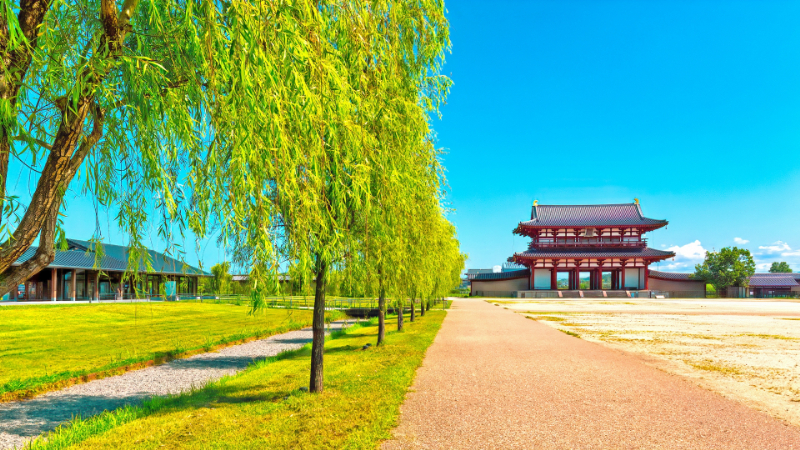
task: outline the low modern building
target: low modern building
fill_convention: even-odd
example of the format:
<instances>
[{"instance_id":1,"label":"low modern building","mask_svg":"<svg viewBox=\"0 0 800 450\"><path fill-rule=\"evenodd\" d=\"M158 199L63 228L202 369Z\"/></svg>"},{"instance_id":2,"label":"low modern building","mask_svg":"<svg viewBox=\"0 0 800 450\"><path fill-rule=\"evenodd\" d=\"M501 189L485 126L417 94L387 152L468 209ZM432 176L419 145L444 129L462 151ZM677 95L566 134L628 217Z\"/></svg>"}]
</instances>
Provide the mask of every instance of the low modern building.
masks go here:
<instances>
[{"instance_id":1,"label":"low modern building","mask_svg":"<svg viewBox=\"0 0 800 450\"><path fill-rule=\"evenodd\" d=\"M758 273L750 277L748 289L749 297L762 298L796 296L800 295L800 273Z\"/></svg>"},{"instance_id":2,"label":"low modern building","mask_svg":"<svg viewBox=\"0 0 800 450\"><path fill-rule=\"evenodd\" d=\"M94 244L88 241L67 239L68 249L64 251L57 250L54 261L44 269L32 276L14 292L9 295L9 300L99 300L145 298L163 298L167 296L196 296L200 277L211 277L209 273L183 263L160 252L148 250L152 271L145 272L143 266L139 279L136 283L124 278L130 251L129 247L110 244L102 244L102 257L97 261ZM13 265L20 265L35 254L36 247L30 247Z\"/></svg>"}]
</instances>

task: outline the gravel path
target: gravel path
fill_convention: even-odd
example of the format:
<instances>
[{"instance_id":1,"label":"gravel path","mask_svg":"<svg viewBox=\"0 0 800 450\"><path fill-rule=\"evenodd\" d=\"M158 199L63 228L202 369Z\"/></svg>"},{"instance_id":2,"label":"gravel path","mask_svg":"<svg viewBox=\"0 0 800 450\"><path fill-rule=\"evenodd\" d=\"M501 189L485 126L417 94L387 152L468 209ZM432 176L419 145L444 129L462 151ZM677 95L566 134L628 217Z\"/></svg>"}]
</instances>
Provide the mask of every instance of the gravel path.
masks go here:
<instances>
[{"instance_id":1,"label":"gravel path","mask_svg":"<svg viewBox=\"0 0 800 450\"><path fill-rule=\"evenodd\" d=\"M636 356L569 336L552 328L479 300L461 299L455 301L417 374L417 379L401 410L400 426L394 431L394 440L385 442L382 449L530 449L647 449L800 449L800 429L785 424L767 415L694 385L682 378L655 369Z\"/></svg>"},{"instance_id":2,"label":"gravel path","mask_svg":"<svg viewBox=\"0 0 800 450\"><path fill-rule=\"evenodd\" d=\"M269 338L224 348L216 352L199 354L185 359L175 360L165 364L133 371L117 376L97 380L44 394L31 400L5 403L0 403L0 450L20 446L30 439L50 430L78 415L86 417L127 405L138 404L150 397L177 393L189 390L193 387L201 387L213 380L242 371L253 361L276 355L282 352L299 348L311 341L311 328L279 334ZM333 324L336 328L342 324Z\"/></svg>"}]
</instances>

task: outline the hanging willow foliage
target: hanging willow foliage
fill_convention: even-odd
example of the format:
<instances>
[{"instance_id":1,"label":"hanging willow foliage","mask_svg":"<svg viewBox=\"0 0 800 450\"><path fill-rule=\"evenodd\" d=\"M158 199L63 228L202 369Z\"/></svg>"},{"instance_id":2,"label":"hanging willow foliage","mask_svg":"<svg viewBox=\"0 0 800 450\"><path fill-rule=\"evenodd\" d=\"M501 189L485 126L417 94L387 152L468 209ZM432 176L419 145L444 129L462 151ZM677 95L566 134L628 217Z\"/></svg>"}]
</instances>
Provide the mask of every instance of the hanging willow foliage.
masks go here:
<instances>
[{"instance_id":1,"label":"hanging willow foliage","mask_svg":"<svg viewBox=\"0 0 800 450\"><path fill-rule=\"evenodd\" d=\"M409 295L434 296L453 286L463 264L452 225L445 221L441 204L442 169L431 137L430 114L437 114L451 83L438 73L450 42L443 0L259 0L255 1L123 0L0 0L0 198L2 210L0 257L0 291L4 292L53 261L63 195L69 189L79 190L118 210L116 223L130 237L129 277L151 267L143 243L153 225L163 240L177 245L187 229L200 239L218 232L222 245L233 250L235 263L250 270L254 308L259 308L264 295L278 290L278 273L287 267L300 278L317 281L311 390L322 390L322 351L325 280L332 270L350 270L363 293L380 290L395 299ZM35 190L27 203L8 193L8 164L12 157L38 170ZM38 237L41 242L34 258L21 266L11 266Z\"/></svg>"}]
</instances>

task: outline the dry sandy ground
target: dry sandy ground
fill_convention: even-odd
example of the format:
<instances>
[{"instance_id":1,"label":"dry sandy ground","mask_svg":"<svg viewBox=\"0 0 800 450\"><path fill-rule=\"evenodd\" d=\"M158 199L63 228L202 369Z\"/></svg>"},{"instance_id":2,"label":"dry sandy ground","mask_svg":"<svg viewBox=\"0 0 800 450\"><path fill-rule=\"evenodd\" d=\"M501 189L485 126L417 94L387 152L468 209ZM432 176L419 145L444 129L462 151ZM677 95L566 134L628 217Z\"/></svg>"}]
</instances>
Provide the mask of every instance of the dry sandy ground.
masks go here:
<instances>
[{"instance_id":1,"label":"dry sandy ground","mask_svg":"<svg viewBox=\"0 0 800 450\"><path fill-rule=\"evenodd\" d=\"M512 310L536 312L524 314L556 328L575 333L583 339L642 355L647 363L665 371L683 376L706 388L800 427L800 303L783 301L662 300L655 301L631 299L627 301L582 301L498 303Z\"/></svg>"}]
</instances>

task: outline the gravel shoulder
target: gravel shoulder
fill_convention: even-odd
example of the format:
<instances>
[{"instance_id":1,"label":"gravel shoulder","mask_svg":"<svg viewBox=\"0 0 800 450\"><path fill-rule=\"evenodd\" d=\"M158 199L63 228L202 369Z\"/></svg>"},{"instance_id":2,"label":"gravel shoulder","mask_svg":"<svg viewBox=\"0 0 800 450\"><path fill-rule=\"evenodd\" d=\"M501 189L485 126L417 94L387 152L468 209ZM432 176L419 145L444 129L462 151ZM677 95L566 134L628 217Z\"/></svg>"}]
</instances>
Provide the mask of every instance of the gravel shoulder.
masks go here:
<instances>
[{"instance_id":1,"label":"gravel shoulder","mask_svg":"<svg viewBox=\"0 0 800 450\"><path fill-rule=\"evenodd\" d=\"M175 360L165 364L72 386L63 390L46 393L31 400L5 403L0 403L0 449L14 448L43 433L50 431L75 416L89 417L107 410L113 410L126 405L137 405L149 397L180 393L243 370L254 361L276 355L285 351L297 349L310 342L312 335L311 328L279 334L269 338L224 348L215 352L199 354L185 359Z\"/></svg>"},{"instance_id":2,"label":"gravel shoulder","mask_svg":"<svg viewBox=\"0 0 800 450\"><path fill-rule=\"evenodd\" d=\"M385 442L383 449L435 448L468 449L658 448L663 449L800 449L800 429L691 383L684 378L664 372L644 363L640 357L565 334L546 325L480 300L460 299L454 302L402 408L400 423L394 433L394 440Z\"/></svg>"}]
</instances>

